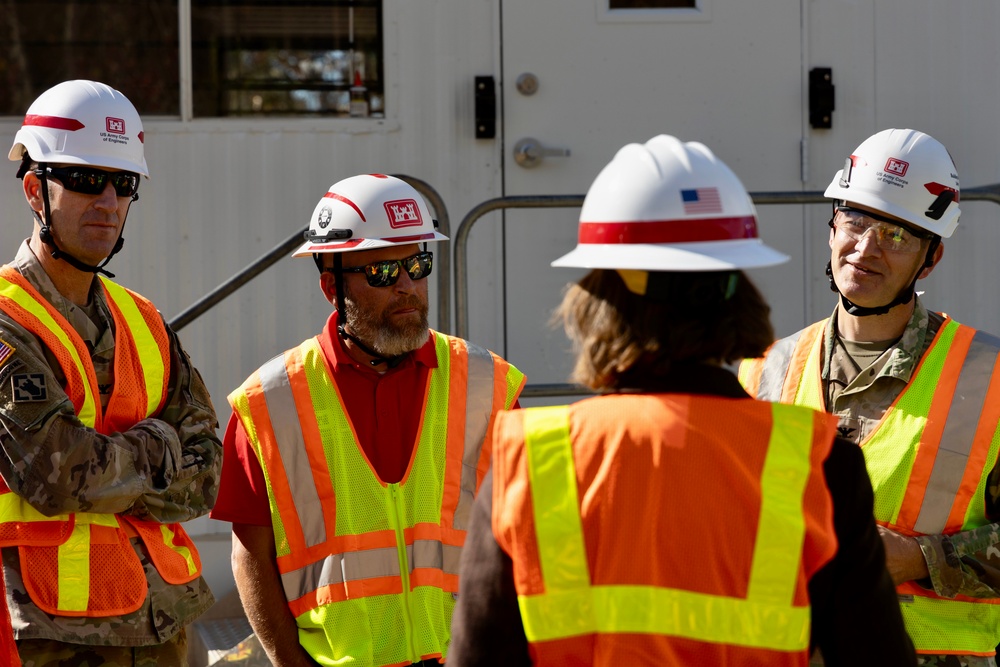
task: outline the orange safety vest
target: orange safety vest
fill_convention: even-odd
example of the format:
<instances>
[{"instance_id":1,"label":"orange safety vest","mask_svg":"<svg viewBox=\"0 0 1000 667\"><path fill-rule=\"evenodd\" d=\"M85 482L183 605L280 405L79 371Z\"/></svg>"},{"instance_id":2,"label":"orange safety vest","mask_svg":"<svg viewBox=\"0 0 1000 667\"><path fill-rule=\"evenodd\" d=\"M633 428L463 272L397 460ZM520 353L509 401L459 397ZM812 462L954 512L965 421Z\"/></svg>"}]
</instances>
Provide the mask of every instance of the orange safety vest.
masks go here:
<instances>
[{"instance_id":1,"label":"orange safety vest","mask_svg":"<svg viewBox=\"0 0 1000 667\"><path fill-rule=\"evenodd\" d=\"M168 584L182 584L193 580L201 574L201 561L194 543L179 524L162 524L122 514L74 513L49 517L40 513L0 481L0 546L18 546L22 578L34 604L51 615L99 617L123 615L137 610L145 600L148 584L139 558L129 540L132 535L141 537L158 572ZM66 379L64 388L82 424L105 435L130 429L136 422L158 413L165 402L170 373L169 339L159 313L148 300L106 279L101 280L116 326L115 385L106 410L102 409L94 367L84 341L59 312L12 266L0 267L0 309L38 338L55 356Z\"/></svg>"},{"instance_id":2,"label":"orange safety vest","mask_svg":"<svg viewBox=\"0 0 1000 667\"><path fill-rule=\"evenodd\" d=\"M1000 339L946 318L908 383L870 434L860 443L875 492L875 521L904 535L951 534L990 524L985 512L986 485L1000 449ZM919 653L993 655L1000 638L1000 600L966 597L945 598L910 581L897 587L906 627ZM826 401L821 378L824 333L828 325L825 319L773 345L764 358L743 361L739 378L750 393L763 400L776 400L826 410Z\"/></svg>"},{"instance_id":3,"label":"orange safety vest","mask_svg":"<svg viewBox=\"0 0 1000 667\"><path fill-rule=\"evenodd\" d=\"M832 446L836 424L834 417L804 408L749 400L675 394L620 394L586 399L570 406L528 409L502 415L495 430L494 456L493 533L499 545L513 559L513 575L529 650L535 665L807 665L810 636L809 578L836 554L831 502L821 467Z\"/></svg>"},{"instance_id":4,"label":"orange safety vest","mask_svg":"<svg viewBox=\"0 0 1000 667\"><path fill-rule=\"evenodd\" d=\"M17 648L16 641L14 637L9 610L6 603L6 584L1 572L0 575L0 609L0 659L5 667L21 667L21 663Z\"/></svg>"},{"instance_id":5,"label":"orange safety vest","mask_svg":"<svg viewBox=\"0 0 1000 667\"><path fill-rule=\"evenodd\" d=\"M388 484L379 479L361 448L317 337L267 362L228 397L263 470L271 508L278 567L289 608L298 625L300 644L323 665L347 662L361 666L405 665L446 655L450 636L450 622L458 588L458 564L476 491L488 469L491 449L491 427L496 413L512 406L525 380L521 372L489 351L457 338L432 331L438 364L430 373L422 399L424 410L409 468L401 482Z\"/></svg>"}]
</instances>

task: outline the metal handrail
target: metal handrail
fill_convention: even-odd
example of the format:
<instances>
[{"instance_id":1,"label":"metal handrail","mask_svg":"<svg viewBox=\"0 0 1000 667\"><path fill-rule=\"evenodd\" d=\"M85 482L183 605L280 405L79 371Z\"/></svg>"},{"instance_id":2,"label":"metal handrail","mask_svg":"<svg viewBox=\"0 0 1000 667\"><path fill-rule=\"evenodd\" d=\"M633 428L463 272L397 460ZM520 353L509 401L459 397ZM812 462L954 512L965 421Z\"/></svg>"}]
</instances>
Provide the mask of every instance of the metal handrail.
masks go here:
<instances>
[{"instance_id":1,"label":"metal handrail","mask_svg":"<svg viewBox=\"0 0 1000 667\"><path fill-rule=\"evenodd\" d=\"M303 243L303 234L309 227L304 226L279 244L207 294L169 321L169 326L175 331L179 331L229 296L262 272L279 261ZM442 325L438 327L445 331L450 330L451 255L448 241L442 241L441 251L435 255L435 262L439 268L437 273L438 293L438 319ZM438 192L425 181L407 175L392 174L411 185L427 200L436 216L439 231L446 236L449 234L450 221L446 206Z\"/></svg>"},{"instance_id":2,"label":"metal handrail","mask_svg":"<svg viewBox=\"0 0 1000 667\"><path fill-rule=\"evenodd\" d=\"M568 208L581 206L586 195L526 195L494 198L483 202L469 211L461 221L454 238L456 296L456 335L460 338L469 338L468 258L468 239L473 225L487 213L497 210L513 208ZM748 193L756 205L828 203L830 199L821 191L764 191ZM555 383L550 384L527 385L521 395L525 397L576 395L593 393L577 385ZM961 190L962 201L989 201L1000 204L1000 182Z\"/></svg>"},{"instance_id":3,"label":"metal handrail","mask_svg":"<svg viewBox=\"0 0 1000 667\"><path fill-rule=\"evenodd\" d=\"M994 203L1000 204L1000 182L988 185L978 186L961 190L960 196L962 200L971 201L990 201Z\"/></svg>"},{"instance_id":4,"label":"metal handrail","mask_svg":"<svg viewBox=\"0 0 1000 667\"><path fill-rule=\"evenodd\" d=\"M540 208L579 207L583 203L584 195L530 195L526 196L512 196L495 198L482 202L467 213L460 224L454 238L456 298L456 337L467 339L469 334L468 317L468 256L467 245L472 226L485 214L498 209L519 208Z\"/></svg>"}]
</instances>

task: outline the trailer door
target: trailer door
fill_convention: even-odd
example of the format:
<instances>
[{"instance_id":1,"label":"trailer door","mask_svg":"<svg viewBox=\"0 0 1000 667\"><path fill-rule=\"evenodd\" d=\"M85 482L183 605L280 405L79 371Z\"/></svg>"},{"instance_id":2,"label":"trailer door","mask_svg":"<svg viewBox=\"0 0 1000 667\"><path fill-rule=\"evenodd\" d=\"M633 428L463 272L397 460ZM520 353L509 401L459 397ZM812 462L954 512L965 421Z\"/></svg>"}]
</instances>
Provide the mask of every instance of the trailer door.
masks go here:
<instances>
[{"instance_id":1,"label":"trailer door","mask_svg":"<svg viewBox=\"0 0 1000 667\"><path fill-rule=\"evenodd\" d=\"M643 142L660 132L705 143L733 169L750 190L801 190L801 143L805 113L800 0L759 0L755 2L699 0L694 8L664 8L681 0L501 0L504 191L506 195L583 194L599 171L626 142ZM566 283L581 277L582 271L549 268L549 263L575 246L577 209L507 210L504 226L504 311L503 352L526 372L530 383L566 382L571 365L571 352L562 331L547 324ZM761 208L761 232L766 242L792 255L794 260L781 267L752 274L774 305L778 331L786 334L804 322L803 243L802 209L798 205ZM491 338L491 332L478 330L473 320L470 337Z\"/></svg>"}]
</instances>

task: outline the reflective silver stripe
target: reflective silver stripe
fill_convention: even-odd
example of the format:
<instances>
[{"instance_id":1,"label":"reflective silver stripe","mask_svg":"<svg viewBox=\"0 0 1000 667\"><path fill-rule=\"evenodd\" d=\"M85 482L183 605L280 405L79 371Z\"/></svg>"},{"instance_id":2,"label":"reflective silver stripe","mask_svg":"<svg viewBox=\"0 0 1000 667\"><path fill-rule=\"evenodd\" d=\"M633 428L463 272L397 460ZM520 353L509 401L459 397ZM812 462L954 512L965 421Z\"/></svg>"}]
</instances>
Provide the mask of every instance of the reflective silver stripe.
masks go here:
<instances>
[{"instance_id":1,"label":"reflective silver stripe","mask_svg":"<svg viewBox=\"0 0 1000 667\"><path fill-rule=\"evenodd\" d=\"M323 560L281 575L283 587L290 599L298 599L325 586L338 585L348 582L381 577L400 577L398 551L393 547L330 555ZM442 544L433 540L418 540L406 547L407 559L411 571L415 568L426 568L439 569L449 574L458 575L461 548Z\"/></svg>"},{"instance_id":2,"label":"reflective silver stripe","mask_svg":"<svg viewBox=\"0 0 1000 667\"><path fill-rule=\"evenodd\" d=\"M461 547L449 545L443 545L443 556L441 569L446 573L457 575L459 574L460 565Z\"/></svg>"},{"instance_id":3,"label":"reflective silver stripe","mask_svg":"<svg viewBox=\"0 0 1000 667\"><path fill-rule=\"evenodd\" d=\"M782 390L789 367L791 358L802 330L792 335L776 342L769 351L763 364L756 399L775 402L781 398Z\"/></svg>"},{"instance_id":4,"label":"reflective silver stripe","mask_svg":"<svg viewBox=\"0 0 1000 667\"><path fill-rule=\"evenodd\" d=\"M310 547L326 542L324 517L313 475L285 364L284 355L279 355L263 365L259 371L260 380L280 457L288 479L288 484L299 519L306 547ZM290 518L282 516L282 522ZM273 476L277 471L270 471Z\"/></svg>"},{"instance_id":5,"label":"reflective silver stripe","mask_svg":"<svg viewBox=\"0 0 1000 667\"><path fill-rule=\"evenodd\" d=\"M446 545L440 542L432 540L416 540L413 545L406 546L408 564L411 571L416 568L427 568L440 569L449 574L459 575L459 560L461 553L461 547Z\"/></svg>"},{"instance_id":6,"label":"reflective silver stripe","mask_svg":"<svg viewBox=\"0 0 1000 667\"><path fill-rule=\"evenodd\" d=\"M398 553L395 547L390 547L331 555L322 560L299 569L281 575L284 589L290 600L297 599L322 587L342 584L346 582L390 576L400 577Z\"/></svg>"},{"instance_id":7,"label":"reflective silver stripe","mask_svg":"<svg viewBox=\"0 0 1000 667\"><path fill-rule=\"evenodd\" d=\"M487 350L471 343L466 342L468 353L468 374L462 471L461 478L461 492L454 516L452 527L461 530L467 530L475 495L478 463L493 407L494 377L495 365L491 355Z\"/></svg>"},{"instance_id":8,"label":"reflective silver stripe","mask_svg":"<svg viewBox=\"0 0 1000 667\"><path fill-rule=\"evenodd\" d=\"M976 331L960 372L934 463L926 488L919 514L914 524L914 530L926 534L938 534L944 530L954 502L958 494L973 444L994 367L1000 347L1000 339L988 334Z\"/></svg>"}]
</instances>

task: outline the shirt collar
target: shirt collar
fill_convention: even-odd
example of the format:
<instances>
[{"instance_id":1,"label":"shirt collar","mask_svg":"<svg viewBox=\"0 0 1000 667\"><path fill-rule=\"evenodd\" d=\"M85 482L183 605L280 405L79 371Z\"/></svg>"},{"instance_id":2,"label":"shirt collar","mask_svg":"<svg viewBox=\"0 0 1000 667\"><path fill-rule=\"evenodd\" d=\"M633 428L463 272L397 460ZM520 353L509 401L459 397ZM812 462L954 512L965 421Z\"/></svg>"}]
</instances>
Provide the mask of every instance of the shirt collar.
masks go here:
<instances>
[{"instance_id":1,"label":"shirt collar","mask_svg":"<svg viewBox=\"0 0 1000 667\"><path fill-rule=\"evenodd\" d=\"M13 263L18 272L28 280L49 303L53 305L61 312L66 310L62 303L67 301L57 289L49 277L44 268L30 247L28 240L24 240L18 250Z\"/></svg>"},{"instance_id":2,"label":"shirt collar","mask_svg":"<svg viewBox=\"0 0 1000 667\"><path fill-rule=\"evenodd\" d=\"M78 306L61 294L48 275L26 239L20 246L13 263L18 272L37 290L42 297L58 311L90 346L92 354L103 354L114 348L113 317L104 302L102 289L98 289L96 275L90 289L90 306L86 308Z\"/></svg>"},{"instance_id":3,"label":"shirt collar","mask_svg":"<svg viewBox=\"0 0 1000 667\"><path fill-rule=\"evenodd\" d=\"M624 387L617 391L621 393L674 393L716 396L726 398L750 398L740 383L734 371L729 368L706 363L692 362L673 365L664 375L654 378L647 378L642 387Z\"/></svg>"},{"instance_id":4,"label":"shirt collar","mask_svg":"<svg viewBox=\"0 0 1000 667\"><path fill-rule=\"evenodd\" d=\"M915 297L914 310L901 338L892 348L888 359L879 372L878 377L892 377L908 383L923 353L928 332L929 312L918 297ZM831 375L831 361L836 340L836 328L839 308L835 308L827 323L824 339L824 348L822 378L829 381Z\"/></svg>"}]
</instances>

